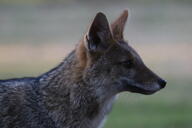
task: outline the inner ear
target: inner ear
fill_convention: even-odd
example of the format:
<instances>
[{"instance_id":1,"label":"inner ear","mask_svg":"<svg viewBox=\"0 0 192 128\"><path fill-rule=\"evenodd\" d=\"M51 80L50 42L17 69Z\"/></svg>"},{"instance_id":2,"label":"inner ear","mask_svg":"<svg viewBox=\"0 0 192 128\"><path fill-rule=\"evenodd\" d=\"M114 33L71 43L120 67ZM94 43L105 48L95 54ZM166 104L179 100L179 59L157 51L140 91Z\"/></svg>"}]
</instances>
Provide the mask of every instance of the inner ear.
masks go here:
<instances>
[{"instance_id":1,"label":"inner ear","mask_svg":"<svg viewBox=\"0 0 192 128\"><path fill-rule=\"evenodd\" d=\"M112 41L112 36L109 25L108 21L106 17L103 13L99 12L95 17L90 27L88 32L85 36L86 48L87 46L88 51L93 52L102 52L108 48L110 44L111 39Z\"/></svg>"},{"instance_id":2,"label":"inner ear","mask_svg":"<svg viewBox=\"0 0 192 128\"><path fill-rule=\"evenodd\" d=\"M123 40L124 38L123 39L123 34L126 22L127 22L128 14L128 10L124 10L123 12L111 25L113 36L116 40Z\"/></svg>"}]
</instances>

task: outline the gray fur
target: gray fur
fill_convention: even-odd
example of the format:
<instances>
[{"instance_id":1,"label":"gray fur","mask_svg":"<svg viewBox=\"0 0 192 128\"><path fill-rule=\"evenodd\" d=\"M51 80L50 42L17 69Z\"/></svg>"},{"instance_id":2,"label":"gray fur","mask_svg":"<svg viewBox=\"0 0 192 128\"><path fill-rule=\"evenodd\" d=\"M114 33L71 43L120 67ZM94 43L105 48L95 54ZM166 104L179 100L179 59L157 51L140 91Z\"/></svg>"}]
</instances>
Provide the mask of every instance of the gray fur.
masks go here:
<instances>
[{"instance_id":1,"label":"gray fur","mask_svg":"<svg viewBox=\"0 0 192 128\"><path fill-rule=\"evenodd\" d=\"M27 78L7 80L0 81L0 127L3 128L97 128L100 122L109 111L101 108L107 104L101 104L102 102L104 103L107 98L101 99L96 93L96 88L81 81L76 82L71 80L72 72L75 60L75 54L73 51L59 66L47 73L46 73L39 77L35 78ZM101 111L101 115L97 114Z\"/></svg>"}]
</instances>

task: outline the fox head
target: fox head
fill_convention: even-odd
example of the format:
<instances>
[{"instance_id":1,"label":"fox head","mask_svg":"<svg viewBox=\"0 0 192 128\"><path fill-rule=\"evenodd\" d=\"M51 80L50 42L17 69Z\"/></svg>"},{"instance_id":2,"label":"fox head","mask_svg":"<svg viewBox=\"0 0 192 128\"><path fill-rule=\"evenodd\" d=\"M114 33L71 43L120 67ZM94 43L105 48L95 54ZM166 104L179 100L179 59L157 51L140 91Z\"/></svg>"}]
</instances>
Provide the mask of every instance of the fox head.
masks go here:
<instances>
[{"instance_id":1,"label":"fox head","mask_svg":"<svg viewBox=\"0 0 192 128\"><path fill-rule=\"evenodd\" d=\"M90 85L97 86L100 88L116 93L127 91L144 94L152 94L156 92L165 87L166 82L154 73L148 68L145 65L138 53L128 44L124 38L123 33L124 29L127 19L129 11L125 10L116 21L109 25L108 21L106 17L103 13L99 12L95 17L88 31L85 35L83 41L77 46L76 52L78 57L79 65L82 70L82 79Z\"/></svg>"}]
</instances>

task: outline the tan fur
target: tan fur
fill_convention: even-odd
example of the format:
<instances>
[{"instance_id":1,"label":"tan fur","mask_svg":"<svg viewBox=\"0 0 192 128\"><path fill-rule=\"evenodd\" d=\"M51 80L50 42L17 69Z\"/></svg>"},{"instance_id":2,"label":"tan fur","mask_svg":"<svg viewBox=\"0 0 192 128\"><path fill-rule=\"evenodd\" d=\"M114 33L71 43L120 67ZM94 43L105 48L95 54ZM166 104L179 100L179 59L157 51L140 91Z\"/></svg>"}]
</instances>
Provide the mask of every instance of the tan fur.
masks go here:
<instances>
[{"instance_id":1,"label":"tan fur","mask_svg":"<svg viewBox=\"0 0 192 128\"><path fill-rule=\"evenodd\" d=\"M76 54L78 58L79 62L78 60L79 64L79 65L81 68L85 68L87 63L88 59L85 46L84 43L84 42L82 39L79 44L77 46L76 50Z\"/></svg>"},{"instance_id":2,"label":"tan fur","mask_svg":"<svg viewBox=\"0 0 192 128\"><path fill-rule=\"evenodd\" d=\"M76 67L75 65L74 72L75 72L74 75L74 80L78 81L79 80L83 77L83 71L86 67L88 61L88 57L86 51L85 44L84 46L84 41L82 40L81 39L77 46L75 50L75 53L77 57Z\"/></svg>"},{"instance_id":3,"label":"tan fur","mask_svg":"<svg viewBox=\"0 0 192 128\"><path fill-rule=\"evenodd\" d=\"M118 17L120 18L116 18L118 19L114 21L111 25L113 37L117 40L123 40L123 33L127 19L128 15L128 11L126 10L122 11L124 12Z\"/></svg>"}]
</instances>

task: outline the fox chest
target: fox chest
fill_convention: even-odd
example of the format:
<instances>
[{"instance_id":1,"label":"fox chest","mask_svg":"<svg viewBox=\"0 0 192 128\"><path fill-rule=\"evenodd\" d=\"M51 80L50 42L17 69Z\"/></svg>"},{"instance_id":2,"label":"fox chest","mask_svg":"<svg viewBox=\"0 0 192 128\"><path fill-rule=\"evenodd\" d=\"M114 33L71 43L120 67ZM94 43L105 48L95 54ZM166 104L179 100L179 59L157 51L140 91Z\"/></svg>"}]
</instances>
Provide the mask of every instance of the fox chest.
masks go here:
<instances>
[{"instance_id":1,"label":"fox chest","mask_svg":"<svg viewBox=\"0 0 192 128\"><path fill-rule=\"evenodd\" d=\"M100 108L97 114L90 122L91 127L89 128L103 128L105 122L109 113L111 112L112 106L116 98L116 96L113 97L108 99L104 102L100 104Z\"/></svg>"}]
</instances>

